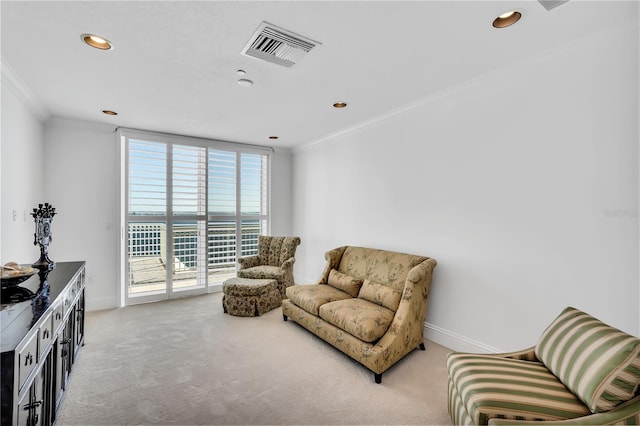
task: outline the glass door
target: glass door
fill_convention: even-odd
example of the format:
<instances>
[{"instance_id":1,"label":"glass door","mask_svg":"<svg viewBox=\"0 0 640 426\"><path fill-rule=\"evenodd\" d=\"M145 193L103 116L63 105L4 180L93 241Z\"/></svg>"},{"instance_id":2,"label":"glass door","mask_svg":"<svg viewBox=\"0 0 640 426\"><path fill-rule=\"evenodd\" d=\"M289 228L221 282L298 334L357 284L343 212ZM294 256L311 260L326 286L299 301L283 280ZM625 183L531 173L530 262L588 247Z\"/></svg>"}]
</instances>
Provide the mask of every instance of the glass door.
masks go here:
<instances>
[{"instance_id":1,"label":"glass door","mask_svg":"<svg viewBox=\"0 0 640 426\"><path fill-rule=\"evenodd\" d=\"M136 140L128 140L128 263L127 304L159 300L181 295L206 292L207 288L206 170L206 148Z\"/></svg>"},{"instance_id":2,"label":"glass door","mask_svg":"<svg viewBox=\"0 0 640 426\"><path fill-rule=\"evenodd\" d=\"M167 184L169 152L168 144L137 140L128 140L127 147L127 266L126 304L165 299L168 295L167 283L170 272L167 268L167 261L170 257L168 239L170 227L168 216L167 202L169 189Z\"/></svg>"},{"instance_id":3,"label":"glass door","mask_svg":"<svg viewBox=\"0 0 640 426\"><path fill-rule=\"evenodd\" d=\"M172 253L171 264L172 269L170 292L181 294L206 291L208 286L207 279L207 232L206 217L207 195L207 147L177 145L173 144L171 148L171 174L172 178L170 184L172 202L170 207L172 219L171 224L171 232L170 249Z\"/></svg>"},{"instance_id":4,"label":"glass door","mask_svg":"<svg viewBox=\"0 0 640 426\"><path fill-rule=\"evenodd\" d=\"M224 280L235 275L237 257L256 254L258 236L268 233L268 180L269 156L262 152L244 152L228 149L217 149L205 143L179 144L174 142L173 138L154 134L148 139L144 137L123 136L125 174L123 190L124 219L123 238L123 304L134 304L211 291L220 290Z\"/></svg>"}]
</instances>

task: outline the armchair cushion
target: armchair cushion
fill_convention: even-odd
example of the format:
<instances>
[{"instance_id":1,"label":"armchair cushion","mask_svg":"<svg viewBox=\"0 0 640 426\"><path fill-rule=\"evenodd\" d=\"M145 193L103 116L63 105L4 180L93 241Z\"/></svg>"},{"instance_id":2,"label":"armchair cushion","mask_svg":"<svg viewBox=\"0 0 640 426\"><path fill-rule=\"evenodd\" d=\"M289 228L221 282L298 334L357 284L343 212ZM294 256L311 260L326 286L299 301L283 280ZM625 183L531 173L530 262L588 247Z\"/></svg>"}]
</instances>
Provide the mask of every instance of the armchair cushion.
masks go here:
<instances>
[{"instance_id":1,"label":"armchair cushion","mask_svg":"<svg viewBox=\"0 0 640 426\"><path fill-rule=\"evenodd\" d=\"M447 367L449 371L449 402L459 402L462 406L453 411L465 414L457 418L464 418L468 415L472 423L478 425L486 425L491 418L514 420L549 421L576 418L590 414L589 409L571 392L541 363L481 354L450 353L447 359Z\"/></svg>"},{"instance_id":2,"label":"armchair cushion","mask_svg":"<svg viewBox=\"0 0 640 426\"><path fill-rule=\"evenodd\" d=\"M537 358L595 413L608 411L617 405L633 398L640 387L640 339L632 336L603 323L589 315L569 306L555 319L543 333L536 346L535 351Z\"/></svg>"},{"instance_id":3,"label":"armchair cushion","mask_svg":"<svg viewBox=\"0 0 640 426\"><path fill-rule=\"evenodd\" d=\"M340 272L334 269L333 268L330 272L327 283L331 286L346 292L353 297L357 296L364 281L355 278L351 276Z\"/></svg>"},{"instance_id":4,"label":"armchair cushion","mask_svg":"<svg viewBox=\"0 0 640 426\"><path fill-rule=\"evenodd\" d=\"M238 271L238 277L242 278L253 279L272 279L281 280L284 275L284 271L280 268L276 266L263 265L259 265Z\"/></svg>"}]
</instances>

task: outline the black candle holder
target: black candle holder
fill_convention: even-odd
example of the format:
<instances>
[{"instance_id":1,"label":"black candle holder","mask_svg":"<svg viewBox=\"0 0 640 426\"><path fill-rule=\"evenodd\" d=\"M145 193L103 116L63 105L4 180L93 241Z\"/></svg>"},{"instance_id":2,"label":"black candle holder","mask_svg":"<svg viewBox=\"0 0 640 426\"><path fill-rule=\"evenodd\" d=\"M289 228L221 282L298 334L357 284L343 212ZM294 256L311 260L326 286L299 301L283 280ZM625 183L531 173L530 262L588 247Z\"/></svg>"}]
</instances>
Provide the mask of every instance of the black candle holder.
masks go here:
<instances>
[{"instance_id":1,"label":"black candle holder","mask_svg":"<svg viewBox=\"0 0 640 426\"><path fill-rule=\"evenodd\" d=\"M48 247L52 240L51 229L51 224L53 217L56 213L54 208L48 203L44 203L33 209L32 217L34 218L35 222L34 245L40 245L40 259L31 266L42 269L53 269L55 266L55 262L48 258Z\"/></svg>"}]
</instances>

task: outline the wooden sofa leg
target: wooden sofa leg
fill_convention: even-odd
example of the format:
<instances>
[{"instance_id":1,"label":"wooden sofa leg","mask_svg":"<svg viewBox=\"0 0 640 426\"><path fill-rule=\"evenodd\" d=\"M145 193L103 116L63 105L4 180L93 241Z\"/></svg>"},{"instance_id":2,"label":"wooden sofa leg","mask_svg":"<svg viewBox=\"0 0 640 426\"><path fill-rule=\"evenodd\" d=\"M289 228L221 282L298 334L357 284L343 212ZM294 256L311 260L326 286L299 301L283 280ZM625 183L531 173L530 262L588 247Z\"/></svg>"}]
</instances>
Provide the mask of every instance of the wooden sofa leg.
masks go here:
<instances>
[{"instance_id":1,"label":"wooden sofa leg","mask_svg":"<svg viewBox=\"0 0 640 426\"><path fill-rule=\"evenodd\" d=\"M286 321L288 320L288 317L287 316L283 314L283 320Z\"/></svg>"},{"instance_id":2,"label":"wooden sofa leg","mask_svg":"<svg viewBox=\"0 0 640 426\"><path fill-rule=\"evenodd\" d=\"M381 382L382 377L382 373L374 373L374 375L375 383L380 384Z\"/></svg>"},{"instance_id":3,"label":"wooden sofa leg","mask_svg":"<svg viewBox=\"0 0 640 426\"><path fill-rule=\"evenodd\" d=\"M423 341L419 346L420 350L422 350L422 351L426 350L424 343Z\"/></svg>"}]
</instances>

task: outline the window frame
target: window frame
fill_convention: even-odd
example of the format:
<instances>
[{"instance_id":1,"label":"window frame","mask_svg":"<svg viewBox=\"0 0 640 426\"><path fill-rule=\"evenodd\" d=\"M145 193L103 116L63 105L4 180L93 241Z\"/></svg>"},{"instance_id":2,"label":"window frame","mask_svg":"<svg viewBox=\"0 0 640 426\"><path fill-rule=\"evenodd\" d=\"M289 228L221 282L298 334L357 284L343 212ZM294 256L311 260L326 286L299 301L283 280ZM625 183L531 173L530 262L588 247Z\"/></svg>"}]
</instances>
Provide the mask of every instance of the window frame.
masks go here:
<instances>
[{"instance_id":1,"label":"window frame","mask_svg":"<svg viewBox=\"0 0 640 426\"><path fill-rule=\"evenodd\" d=\"M209 139L178 135L120 127L116 130L121 164L120 179L120 223L121 231L118 258L119 266L118 305L124 306L131 304L173 298L171 273L167 270L167 281L166 296L161 298L153 297L136 297L135 302L130 300L127 289L129 272L128 224L133 217L137 221L153 223L165 223L168 229L172 229L175 222L190 221L204 221L206 232L204 236L208 254L209 232L209 223L215 221L235 221L235 256L237 269L237 259L243 256L242 239L242 222L249 220L258 220L260 224L260 235L269 235L271 224L271 169L273 148ZM163 215L129 215L129 140L137 140L165 144L167 148L166 169L166 210ZM206 148L205 181L205 214L176 214L172 211L173 197L173 149L174 145ZM235 181L236 191L235 214L231 215L212 214L209 210L209 149L235 153L236 176ZM242 154L255 154L261 156L263 177L266 195L261 194L261 203L266 203L258 214L242 215ZM222 283L213 284L208 282L208 274L205 274L204 290L194 292L180 291L180 296L205 292L221 291ZM173 256L173 244L167 243L167 256Z\"/></svg>"}]
</instances>

